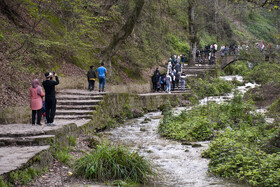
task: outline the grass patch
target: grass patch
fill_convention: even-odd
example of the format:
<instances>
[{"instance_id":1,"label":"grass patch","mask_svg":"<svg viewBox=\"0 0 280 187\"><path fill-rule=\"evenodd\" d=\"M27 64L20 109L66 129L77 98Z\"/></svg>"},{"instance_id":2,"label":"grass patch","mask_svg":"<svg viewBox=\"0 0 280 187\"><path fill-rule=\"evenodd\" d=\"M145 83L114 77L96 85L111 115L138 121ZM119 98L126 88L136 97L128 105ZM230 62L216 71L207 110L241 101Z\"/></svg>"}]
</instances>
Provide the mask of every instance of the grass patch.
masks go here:
<instances>
[{"instance_id":1,"label":"grass patch","mask_svg":"<svg viewBox=\"0 0 280 187\"><path fill-rule=\"evenodd\" d=\"M9 182L10 182L15 185L26 185L31 182L37 177L42 175L43 171L44 170L40 170L29 167L23 170L18 170L10 173L9 178ZM8 183L7 185L9 186Z\"/></svg>"},{"instance_id":2,"label":"grass patch","mask_svg":"<svg viewBox=\"0 0 280 187\"><path fill-rule=\"evenodd\" d=\"M87 179L95 179L102 182L111 180L115 180L130 181L138 183L143 183L147 181L150 176L154 175L154 172L150 163L141 156L136 152L131 152L127 149L121 146L98 145L96 149L89 154L77 160L74 165L74 174L77 176L81 176Z\"/></svg>"}]
</instances>

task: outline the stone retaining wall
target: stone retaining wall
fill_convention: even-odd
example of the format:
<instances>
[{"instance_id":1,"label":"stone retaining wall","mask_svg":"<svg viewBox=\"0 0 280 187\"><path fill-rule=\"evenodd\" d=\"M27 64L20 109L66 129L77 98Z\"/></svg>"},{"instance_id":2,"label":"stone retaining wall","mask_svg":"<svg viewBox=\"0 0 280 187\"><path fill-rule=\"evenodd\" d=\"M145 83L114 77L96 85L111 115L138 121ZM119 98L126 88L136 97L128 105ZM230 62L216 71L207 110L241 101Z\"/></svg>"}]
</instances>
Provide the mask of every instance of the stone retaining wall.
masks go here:
<instances>
[{"instance_id":1,"label":"stone retaining wall","mask_svg":"<svg viewBox=\"0 0 280 187\"><path fill-rule=\"evenodd\" d=\"M31 110L29 106L25 107L16 107L0 108L0 124L6 124L21 123L25 123L23 124L30 123L31 125Z\"/></svg>"},{"instance_id":2,"label":"stone retaining wall","mask_svg":"<svg viewBox=\"0 0 280 187\"><path fill-rule=\"evenodd\" d=\"M115 123L117 118L122 118L129 113L134 117L138 117L137 115L142 113L142 114L147 112L156 111L164 104L168 102L173 106L178 106L181 102L181 101L185 99L185 94L179 93L181 94L147 94L137 95L124 93L122 94L107 94L104 98L100 103L96 110L93 114L93 119L87 124L80 128L83 133L96 129L103 129L107 127L111 123Z\"/></svg>"}]
</instances>

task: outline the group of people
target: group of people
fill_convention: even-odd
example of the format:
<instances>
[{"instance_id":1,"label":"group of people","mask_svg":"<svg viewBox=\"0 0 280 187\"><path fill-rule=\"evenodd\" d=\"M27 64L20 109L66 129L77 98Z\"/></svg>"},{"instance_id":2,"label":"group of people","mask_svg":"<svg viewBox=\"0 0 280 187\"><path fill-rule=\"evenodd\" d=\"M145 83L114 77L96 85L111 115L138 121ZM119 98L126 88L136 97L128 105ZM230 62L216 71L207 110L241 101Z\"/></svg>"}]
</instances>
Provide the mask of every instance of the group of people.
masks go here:
<instances>
[{"instance_id":1,"label":"group of people","mask_svg":"<svg viewBox=\"0 0 280 187\"><path fill-rule=\"evenodd\" d=\"M215 63L216 53L218 50L218 45L215 43L211 44L213 45L205 45L204 49L197 49L196 52L196 61L200 64L206 61L208 61L208 62L209 65L213 65Z\"/></svg>"},{"instance_id":2,"label":"group of people","mask_svg":"<svg viewBox=\"0 0 280 187\"><path fill-rule=\"evenodd\" d=\"M51 126L55 126L54 120L56 108L56 107L55 86L59 84L59 80L58 77L55 72L52 73L48 72L45 75L46 80L44 80L42 84L44 88L45 92L45 94L43 90L39 83L38 79L35 79L32 84L32 85L29 90L30 92L30 105L32 112L32 120L31 118L32 125L35 125L35 120L37 125L42 125L41 123L41 119L42 113L46 112L45 113L45 121L46 125ZM43 97L45 97L45 101L43 101ZM55 80L51 80L54 78L55 76ZM37 119L36 121L36 117L37 115Z\"/></svg>"},{"instance_id":3,"label":"group of people","mask_svg":"<svg viewBox=\"0 0 280 187\"><path fill-rule=\"evenodd\" d=\"M99 68L98 67L96 72L93 68L93 66L90 66L90 68L88 72L87 71L88 86L88 90L90 91L94 91L95 83L96 78L98 77L99 81L99 92L105 92L104 88L105 86L105 82L106 78L107 70L104 66L104 63L101 63L101 66Z\"/></svg>"},{"instance_id":4,"label":"group of people","mask_svg":"<svg viewBox=\"0 0 280 187\"><path fill-rule=\"evenodd\" d=\"M56 126L54 120L56 109L56 101L57 103L55 92L55 86L59 84L59 80L57 75L54 71L53 73L49 72L48 71L45 75L45 79L42 83L44 90L44 92L41 86L38 79L36 79L32 82L32 86L29 88L30 96L30 107L32 111L31 124L33 125L37 124L38 125L42 125L41 120L42 116L44 116L44 120L46 125L51 126ZM88 88L91 92L94 90L95 80L97 76L99 80L99 92L104 92L105 82L107 71L102 62L101 65L97 70L97 74L93 69L93 66L90 66L90 70L87 73L88 82L89 84Z\"/></svg>"},{"instance_id":5,"label":"group of people","mask_svg":"<svg viewBox=\"0 0 280 187\"><path fill-rule=\"evenodd\" d=\"M179 88L179 82L181 79L181 90L185 91L185 86L186 76L181 70L185 60L185 55L183 54L181 55L172 55L169 60L168 63L167 68L167 72L165 73L160 73L160 72L157 67L152 77L153 91L156 92L162 91L164 92L171 93L171 91L175 91L175 87Z\"/></svg>"}]
</instances>

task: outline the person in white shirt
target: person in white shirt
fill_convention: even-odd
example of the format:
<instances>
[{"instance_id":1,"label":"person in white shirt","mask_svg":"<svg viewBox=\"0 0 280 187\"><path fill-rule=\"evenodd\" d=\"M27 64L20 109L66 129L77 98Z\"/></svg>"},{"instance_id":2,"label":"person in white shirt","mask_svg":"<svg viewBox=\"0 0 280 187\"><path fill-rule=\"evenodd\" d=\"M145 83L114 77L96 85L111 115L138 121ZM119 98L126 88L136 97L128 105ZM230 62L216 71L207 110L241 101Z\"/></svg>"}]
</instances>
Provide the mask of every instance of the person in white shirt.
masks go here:
<instances>
[{"instance_id":1,"label":"person in white shirt","mask_svg":"<svg viewBox=\"0 0 280 187\"><path fill-rule=\"evenodd\" d=\"M171 73L172 71L172 64L170 60L168 63L167 70L167 74Z\"/></svg>"},{"instance_id":2,"label":"person in white shirt","mask_svg":"<svg viewBox=\"0 0 280 187\"><path fill-rule=\"evenodd\" d=\"M185 85L186 77L185 73L182 73L181 76L181 87L182 91L185 91Z\"/></svg>"},{"instance_id":3,"label":"person in white shirt","mask_svg":"<svg viewBox=\"0 0 280 187\"><path fill-rule=\"evenodd\" d=\"M171 93L171 73L170 73L166 75L166 83L167 89L165 90L169 93Z\"/></svg>"}]
</instances>

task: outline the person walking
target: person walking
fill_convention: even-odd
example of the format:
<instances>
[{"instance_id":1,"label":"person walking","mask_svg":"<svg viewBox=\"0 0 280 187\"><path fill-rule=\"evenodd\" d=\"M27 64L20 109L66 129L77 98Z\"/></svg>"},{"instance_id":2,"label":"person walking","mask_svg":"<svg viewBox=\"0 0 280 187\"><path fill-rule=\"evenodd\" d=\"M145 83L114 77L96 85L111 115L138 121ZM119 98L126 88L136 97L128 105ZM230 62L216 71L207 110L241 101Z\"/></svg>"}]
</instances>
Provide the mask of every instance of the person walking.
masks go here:
<instances>
[{"instance_id":1,"label":"person walking","mask_svg":"<svg viewBox=\"0 0 280 187\"><path fill-rule=\"evenodd\" d=\"M41 122L41 110L43 106L43 102L42 97L46 95L45 94L43 91L41 86L39 86L39 82L38 79L35 79L32 83L32 85L29 90L30 92L30 107L32 111L32 125L35 125L35 121L36 115L37 113L37 120L36 124L38 125L42 125Z\"/></svg>"},{"instance_id":2,"label":"person walking","mask_svg":"<svg viewBox=\"0 0 280 187\"><path fill-rule=\"evenodd\" d=\"M89 86L88 87L89 91L94 91L95 82L96 76L96 74L94 70L93 71L93 66L90 66L90 68L88 72L87 71L87 75Z\"/></svg>"},{"instance_id":3,"label":"person walking","mask_svg":"<svg viewBox=\"0 0 280 187\"><path fill-rule=\"evenodd\" d=\"M171 60L169 60L167 68L167 74L171 73L172 71L172 65Z\"/></svg>"},{"instance_id":4,"label":"person walking","mask_svg":"<svg viewBox=\"0 0 280 187\"><path fill-rule=\"evenodd\" d=\"M182 66L184 66L185 56L185 54L182 54L181 56L181 60Z\"/></svg>"},{"instance_id":5,"label":"person walking","mask_svg":"<svg viewBox=\"0 0 280 187\"><path fill-rule=\"evenodd\" d=\"M175 91L175 80L176 70L174 69L171 74L172 87L172 91Z\"/></svg>"},{"instance_id":6,"label":"person walking","mask_svg":"<svg viewBox=\"0 0 280 187\"><path fill-rule=\"evenodd\" d=\"M179 71L176 71L175 78L176 87L179 89L179 85L180 75Z\"/></svg>"},{"instance_id":7,"label":"person walking","mask_svg":"<svg viewBox=\"0 0 280 187\"><path fill-rule=\"evenodd\" d=\"M55 90L55 86L59 84L59 80L55 72L51 73L48 72L46 73L45 74L46 79L47 80L43 81L43 86L45 90L45 101L46 113L47 125L50 126L55 126L54 120L56 109L56 103ZM53 76L55 77L55 81L51 79L54 77Z\"/></svg>"},{"instance_id":8,"label":"person walking","mask_svg":"<svg viewBox=\"0 0 280 187\"><path fill-rule=\"evenodd\" d=\"M104 66L103 68L104 64L102 61L101 65L97 70L97 76L99 79L99 92L102 92L100 91L104 92L105 83L107 71L105 67ZM101 89L102 86L102 91Z\"/></svg>"},{"instance_id":9,"label":"person walking","mask_svg":"<svg viewBox=\"0 0 280 187\"><path fill-rule=\"evenodd\" d=\"M165 90L169 93L171 93L171 73L170 73L166 75L166 83L167 89Z\"/></svg>"},{"instance_id":10,"label":"person walking","mask_svg":"<svg viewBox=\"0 0 280 187\"><path fill-rule=\"evenodd\" d=\"M157 89L157 75L156 71L155 71L152 77L153 91L154 93Z\"/></svg>"},{"instance_id":11,"label":"person walking","mask_svg":"<svg viewBox=\"0 0 280 187\"><path fill-rule=\"evenodd\" d=\"M186 77L185 73L182 73L181 76L181 90L184 91L185 91L185 85Z\"/></svg>"},{"instance_id":12,"label":"person walking","mask_svg":"<svg viewBox=\"0 0 280 187\"><path fill-rule=\"evenodd\" d=\"M177 63L174 68L176 71L177 72L181 72L181 67L180 63Z\"/></svg>"}]
</instances>

